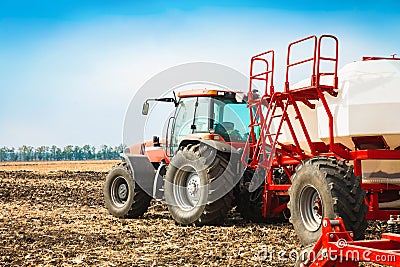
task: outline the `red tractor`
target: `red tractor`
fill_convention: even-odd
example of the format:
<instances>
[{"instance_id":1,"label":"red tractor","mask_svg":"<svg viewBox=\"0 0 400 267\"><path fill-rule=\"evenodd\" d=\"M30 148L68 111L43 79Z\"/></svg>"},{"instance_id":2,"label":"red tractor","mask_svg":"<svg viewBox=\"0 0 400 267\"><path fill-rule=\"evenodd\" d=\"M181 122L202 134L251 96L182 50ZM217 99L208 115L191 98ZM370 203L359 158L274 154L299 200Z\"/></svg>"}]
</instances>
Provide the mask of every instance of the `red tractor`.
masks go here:
<instances>
[{"instance_id":1,"label":"red tractor","mask_svg":"<svg viewBox=\"0 0 400 267\"><path fill-rule=\"evenodd\" d=\"M177 108L169 124L170 128L164 142L155 137L153 141L129 147L124 156L123 163L111 170L106 180L104 191L106 205L111 214L123 218L134 218L145 214L152 197L165 200L173 219L179 223L200 225L221 223L230 209L235 206L242 216L253 221L271 221L289 218L303 244L314 243L321 235L322 219L341 217L347 229L354 232L355 239L362 239L369 220L387 220L391 214L400 214L400 172L397 167L400 156L400 130L391 124L386 128L388 115L378 115L383 112L373 108L382 104L389 110L400 110L400 97L388 94L387 89L400 84L400 61L396 58L366 58L338 72L338 39L332 35L311 36L290 44L288 48L286 70L286 81L281 91L274 91L274 50L251 57L250 86L247 94L226 90L195 90L179 92L179 100L172 98L151 99L156 101L173 102ZM311 66L311 79L292 85L290 79L293 69L305 65ZM293 50L305 43L312 45L311 57L293 61ZM253 88L256 81L262 82L262 91L258 92ZM331 55L325 55L324 43L330 43ZM147 114L149 106L147 100L143 108L143 114ZM262 71L256 73L256 67L262 66Z\"/></svg>"},{"instance_id":2,"label":"red tractor","mask_svg":"<svg viewBox=\"0 0 400 267\"><path fill-rule=\"evenodd\" d=\"M154 137L153 141L129 147L124 155L123 163L112 170L107 177L104 192L107 207L112 214L119 217L137 217L141 215L147 210L152 196L157 199L166 201L173 218L180 224L194 224L198 225L222 223L234 200L234 190L241 177L239 173L240 163L240 152L247 141L249 118L245 93L226 90L211 90L205 89L184 91L178 94L179 100L172 98L163 98L147 100L143 108L143 114L147 114L149 106L148 101L173 102L176 107L175 113L168 124L172 127L168 130L167 142L160 143L159 137Z\"/></svg>"}]
</instances>

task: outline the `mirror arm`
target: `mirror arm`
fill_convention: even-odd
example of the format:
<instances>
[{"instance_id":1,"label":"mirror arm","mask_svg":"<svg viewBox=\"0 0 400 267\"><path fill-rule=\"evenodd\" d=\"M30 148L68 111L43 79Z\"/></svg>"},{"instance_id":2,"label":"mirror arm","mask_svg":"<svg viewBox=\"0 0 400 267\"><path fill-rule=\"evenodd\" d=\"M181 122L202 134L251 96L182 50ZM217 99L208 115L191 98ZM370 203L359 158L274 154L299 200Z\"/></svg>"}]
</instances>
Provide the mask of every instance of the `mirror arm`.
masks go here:
<instances>
[{"instance_id":1,"label":"mirror arm","mask_svg":"<svg viewBox=\"0 0 400 267\"><path fill-rule=\"evenodd\" d=\"M175 91L173 91L174 99L174 103L176 108L178 106L179 102L176 95Z\"/></svg>"},{"instance_id":2,"label":"mirror arm","mask_svg":"<svg viewBox=\"0 0 400 267\"><path fill-rule=\"evenodd\" d=\"M174 103L174 106L177 107L179 102L178 101L176 97L175 92L173 92L174 94L174 98L151 98L146 100L143 104L144 105L142 110L142 114L145 115L147 115L148 111L148 107L149 103L147 102L152 101L167 102ZM147 106L146 111L145 110L145 106Z\"/></svg>"}]
</instances>

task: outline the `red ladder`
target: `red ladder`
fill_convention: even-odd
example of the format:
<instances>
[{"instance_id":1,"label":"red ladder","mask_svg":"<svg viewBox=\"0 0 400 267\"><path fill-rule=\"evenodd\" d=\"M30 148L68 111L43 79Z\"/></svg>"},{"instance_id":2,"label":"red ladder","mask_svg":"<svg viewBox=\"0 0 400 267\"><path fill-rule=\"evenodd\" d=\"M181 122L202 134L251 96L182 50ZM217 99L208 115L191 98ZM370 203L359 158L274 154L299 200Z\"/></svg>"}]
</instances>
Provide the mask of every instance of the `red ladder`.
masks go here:
<instances>
[{"instance_id":1,"label":"red ladder","mask_svg":"<svg viewBox=\"0 0 400 267\"><path fill-rule=\"evenodd\" d=\"M265 156L265 150L261 149L260 145L261 139L257 140L256 127L261 127L264 123L264 117L262 114L263 107L267 105L264 101L269 102L270 95L274 94L274 50L270 50L251 57L250 70L250 79L248 97L248 106L250 113L250 122L249 126L250 130L249 135L244 150L245 151L242 155L242 161L244 165L254 167L254 164L260 157L255 158L251 155L264 151ZM257 89L256 91L254 81L261 81L264 83L263 94L261 98L257 95ZM254 68L256 63L262 63L263 65L262 71L258 73L253 73L255 72Z\"/></svg>"},{"instance_id":2,"label":"red ladder","mask_svg":"<svg viewBox=\"0 0 400 267\"><path fill-rule=\"evenodd\" d=\"M313 100L321 100L329 119L329 124L331 135L331 152L333 149L333 117L324 96L324 92L336 96L336 91L338 84L337 74L338 64L338 41L336 37L331 35L323 35L318 38L314 36L307 37L289 44L287 56L286 77L284 92L275 92L273 83L274 67L274 51L271 50L252 57L250 67L249 103L248 105L250 112L250 133L244 149L242 157L242 162L251 168L262 167L269 171L277 154L280 153L296 159L303 159L306 157L300 147L299 142L288 115L288 107L292 105L296 115L295 117L299 122L305 137L313 155L317 154L316 150L312 142L301 113L296 102L299 101L311 108L316 108L310 101ZM290 71L293 67L309 62L312 64L310 85L295 89L290 89L289 76ZM301 44L310 40L313 44L313 56L302 60L291 62L290 57L293 46ZM289 147L279 143L278 139L285 121L292 136L294 148L285 149ZM330 39L334 41L335 52L333 57L322 56L321 51L323 40ZM265 82L264 95L260 98L254 98L253 83L254 80L261 80ZM325 61L329 61L333 62L333 70L330 72L321 72L321 63ZM263 72L254 74L254 63L260 61L265 64L265 69ZM332 84L322 84L320 78L324 76L332 76ZM260 133L258 139L256 133L256 127L259 127ZM281 117L277 124L273 122L277 117ZM271 65L265 56L270 55ZM271 130L278 125L276 131Z\"/></svg>"}]
</instances>

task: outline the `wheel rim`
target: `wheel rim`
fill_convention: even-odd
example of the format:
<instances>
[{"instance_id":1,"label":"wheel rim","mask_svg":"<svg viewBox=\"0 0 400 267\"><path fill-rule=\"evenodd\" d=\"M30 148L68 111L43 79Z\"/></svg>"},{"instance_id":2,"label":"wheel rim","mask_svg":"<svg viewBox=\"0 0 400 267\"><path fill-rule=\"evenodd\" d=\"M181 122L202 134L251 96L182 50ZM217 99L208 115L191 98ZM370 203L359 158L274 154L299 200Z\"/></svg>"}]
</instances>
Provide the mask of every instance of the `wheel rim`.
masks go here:
<instances>
[{"instance_id":1,"label":"wheel rim","mask_svg":"<svg viewBox=\"0 0 400 267\"><path fill-rule=\"evenodd\" d=\"M124 206L128 198L129 194L129 188L127 182L125 178L121 176L117 176L113 181L111 185L111 197L113 202L117 207L121 207Z\"/></svg>"},{"instance_id":2,"label":"wheel rim","mask_svg":"<svg viewBox=\"0 0 400 267\"><path fill-rule=\"evenodd\" d=\"M177 183L176 190L174 190L174 196L176 200L179 207L185 210L190 210L194 208L199 202L201 196L200 183L200 179L199 175L195 172L191 172L185 175L178 179Z\"/></svg>"},{"instance_id":3,"label":"wheel rim","mask_svg":"<svg viewBox=\"0 0 400 267\"><path fill-rule=\"evenodd\" d=\"M300 197L300 212L305 228L309 231L313 232L317 231L320 227L322 221L323 215L323 204L319 193L315 187L311 185L307 185L302 191Z\"/></svg>"}]
</instances>

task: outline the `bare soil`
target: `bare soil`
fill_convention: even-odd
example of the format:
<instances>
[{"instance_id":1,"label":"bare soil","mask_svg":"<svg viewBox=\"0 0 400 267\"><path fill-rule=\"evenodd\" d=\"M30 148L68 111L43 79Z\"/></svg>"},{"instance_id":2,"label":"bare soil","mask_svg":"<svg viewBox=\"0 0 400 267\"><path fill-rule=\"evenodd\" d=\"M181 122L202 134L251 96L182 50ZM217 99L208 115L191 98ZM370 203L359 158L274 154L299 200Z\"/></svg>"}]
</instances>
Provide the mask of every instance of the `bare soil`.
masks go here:
<instances>
[{"instance_id":1,"label":"bare soil","mask_svg":"<svg viewBox=\"0 0 400 267\"><path fill-rule=\"evenodd\" d=\"M97 171L51 171L44 172L18 170L20 171L0 170L0 266L293 266L296 253L302 249L290 223L268 224L257 224L245 221L233 210L224 226L188 227L177 226L170 217L165 204L153 202L148 212L141 219L123 220L115 218L108 213L103 204L102 187L106 173ZM384 229L382 222L373 222L368 229L367 238L377 238Z\"/></svg>"}]
</instances>

